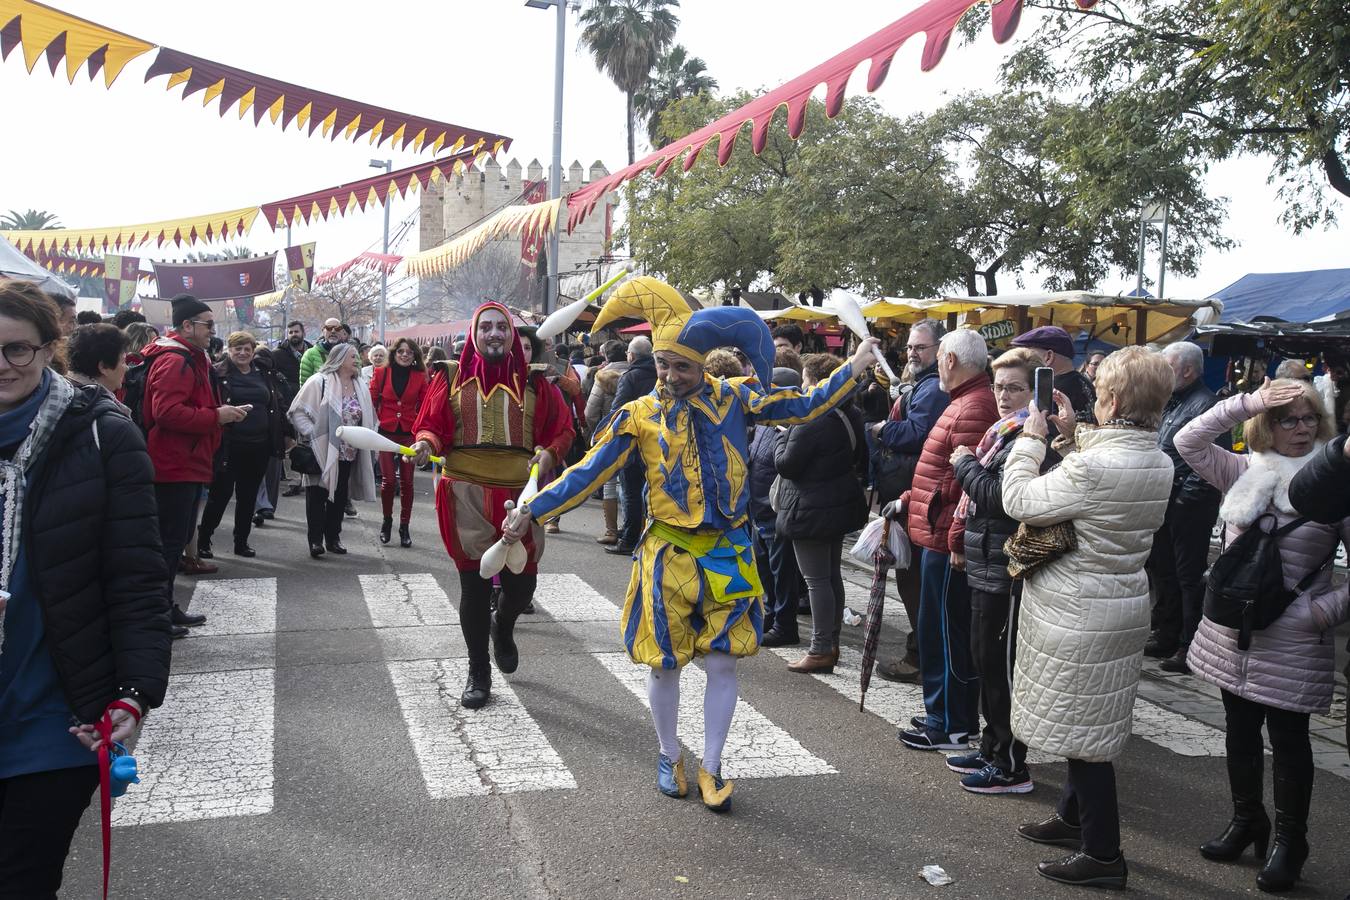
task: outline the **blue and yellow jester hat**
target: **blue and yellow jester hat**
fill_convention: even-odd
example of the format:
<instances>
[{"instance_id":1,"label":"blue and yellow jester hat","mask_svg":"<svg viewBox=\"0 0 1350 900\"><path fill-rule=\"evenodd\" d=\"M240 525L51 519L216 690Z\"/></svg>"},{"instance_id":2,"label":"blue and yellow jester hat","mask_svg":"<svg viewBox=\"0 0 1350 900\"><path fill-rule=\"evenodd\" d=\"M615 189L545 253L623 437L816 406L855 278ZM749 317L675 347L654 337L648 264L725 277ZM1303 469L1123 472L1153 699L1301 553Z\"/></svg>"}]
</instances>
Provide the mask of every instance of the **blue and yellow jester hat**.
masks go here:
<instances>
[{"instance_id":1,"label":"blue and yellow jester hat","mask_svg":"<svg viewBox=\"0 0 1350 900\"><path fill-rule=\"evenodd\" d=\"M592 332L598 331L619 318L640 318L651 324L653 349L673 352L702 365L707 352L718 347L736 347L747 355L762 385L770 385L775 347L768 327L754 310L742 307L710 307L692 311L684 298L670 285L649 276L638 276L628 280L612 293L595 319Z\"/></svg>"}]
</instances>

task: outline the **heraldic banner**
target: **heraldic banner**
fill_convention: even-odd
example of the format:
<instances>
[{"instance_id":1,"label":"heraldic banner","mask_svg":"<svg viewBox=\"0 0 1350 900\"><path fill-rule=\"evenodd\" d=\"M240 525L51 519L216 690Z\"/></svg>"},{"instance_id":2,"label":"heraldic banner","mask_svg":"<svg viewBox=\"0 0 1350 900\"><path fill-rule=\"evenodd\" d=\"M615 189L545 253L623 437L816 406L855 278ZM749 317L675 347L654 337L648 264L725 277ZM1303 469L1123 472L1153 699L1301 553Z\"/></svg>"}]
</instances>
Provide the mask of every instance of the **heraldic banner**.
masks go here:
<instances>
[{"instance_id":1,"label":"heraldic banner","mask_svg":"<svg viewBox=\"0 0 1350 900\"><path fill-rule=\"evenodd\" d=\"M129 307L136 295L140 261L139 257L105 254L104 259L104 285L106 297L105 313L115 312L120 308Z\"/></svg>"},{"instance_id":2,"label":"heraldic banner","mask_svg":"<svg viewBox=\"0 0 1350 900\"><path fill-rule=\"evenodd\" d=\"M274 291L275 253L264 256L215 262L195 263L172 263L152 262L157 280L159 297L170 298L186 293L202 300L221 300L254 296Z\"/></svg>"},{"instance_id":3,"label":"heraldic banner","mask_svg":"<svg viewBox=\"0 0 1350 900\"><path fill-rule=\"evenodd\" d=\"M289 276L289 285L299 291L308 292L312 286L316 243L311 242L286 248L285 252Z\"/></svg>"}]
</instances>

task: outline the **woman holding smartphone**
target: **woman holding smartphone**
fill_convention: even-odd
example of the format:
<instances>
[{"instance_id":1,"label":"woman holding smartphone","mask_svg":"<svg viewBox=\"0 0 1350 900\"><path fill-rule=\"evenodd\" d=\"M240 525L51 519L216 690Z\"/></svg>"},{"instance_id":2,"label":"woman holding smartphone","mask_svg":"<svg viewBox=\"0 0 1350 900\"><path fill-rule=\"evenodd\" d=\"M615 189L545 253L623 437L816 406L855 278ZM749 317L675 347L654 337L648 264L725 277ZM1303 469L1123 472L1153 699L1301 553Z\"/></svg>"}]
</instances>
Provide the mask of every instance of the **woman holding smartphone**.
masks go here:
<instances>
[{"instance_id":1,"label":"woman holding smartphone","mask_svg":"<svg viewBox=\"0 0 1350 900\"><path fill-rule=\"evenodd\" d=\"M283 396L274 371L255 363L256 340L250 332L237 331L227 337L227 357L215 365L223 402L246 410L245 418L226 427L198 534L198 557L213 559L212 538L231 496L235 498L233 541L234 554L253 558L257 553L248 543L258 491L266 472L269 460L282 455L287 428Z\"/></svg>"}]
</instances>

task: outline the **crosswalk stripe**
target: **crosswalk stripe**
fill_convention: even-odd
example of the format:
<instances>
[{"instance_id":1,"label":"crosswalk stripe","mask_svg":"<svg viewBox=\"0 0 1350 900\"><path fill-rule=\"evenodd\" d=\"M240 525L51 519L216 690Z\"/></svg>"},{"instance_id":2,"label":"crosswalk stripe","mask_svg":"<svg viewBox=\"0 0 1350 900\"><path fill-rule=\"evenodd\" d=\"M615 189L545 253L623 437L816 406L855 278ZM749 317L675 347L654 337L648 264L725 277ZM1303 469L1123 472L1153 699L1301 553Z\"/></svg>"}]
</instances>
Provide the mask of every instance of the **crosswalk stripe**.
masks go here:
<instances>
[{"instance_id":1,"label":"crosswalk stripe","mask_svg":"<svg viewBox=\"0 0 1350 900\"><path fill-rule=\"evenodd\" d=\"M722 774L728 778L761 778L831 774L838 774L836 769L804 748L789 734L771 722L742 699L738 703L723 753ZM697 665L688 665L682 674L678 724L680 740L697 755L702 753L704 736L702 707L707 675ZM594 653L595 658L649 709L647 698L647 667L634 665L625 653Z\"/></svg>"},{"instance_id":2,"label":"crosswalk stripe","mask_svg":"<svg viewBox=\"0 0 1350 900\"><path fill-rule=\"evenodd\" d=\"M1137 697L1134 708L1133 735L1181 755L1194 757L1226 755L1223 731ZM909 718L924 709L922 686L889 682L874 675L869 685L866 708L896 728L910 728ZM842 646L840 658L833 674L818 674L814 677L854 703L858 701L861 669L861 652ZM1030 748L1027 761L1034 764L1060 762L1063 757ZM802 651L785 648L773 648L771 652L790 662L801 658Z\"/></svg>"},{"instance_id":3,"label":"crosswalk stripe","mask_svg":"<svg viewBox=\"0 0 1350 900\"><path fill-rule=\"evenodd\" d=\"M552 619L559 622L619 622L621 609L575 574L542 574L538 576L534 600L537 605L545 609Z\"/></svg>"},{"instance_id":4,"label":"crosswalk stripe","mask_svg":"<svg viewBox=\"0 0 1350 900\"><path fill-rule=\"evenodd\" d=\"M206 623L193 629L193 636L210 636L260 634L275 634L276 626L277 578L252 578L242 579L199 580L194 589L189 609L194 614L206 614Z\"/></svg>"},{"instance_id":5,"label":"crosswalk stripe","mask_svg":"<svg viewBox=\"0 0 1350 900\"><path fill-rule=\"evenodd\" d=\"M458 611L432 574L426 573L403 574L360 575L359 579L372 624L377 628L408 627L433 625L454 625L459 623Z\"/></svg>"},{"instance_id":6,"label":"crosswalk stripe","mask_svg":"<svg viewBox=\"0 0 1350 900\"><path fill-rule=\"evenodd\" d=\"M494 668L491 703L479 710L463 710L458 699L468 674L468 660L463 658L388 662L388 668L428 793L434 799L492 794L577 788L572 775L504 678Z\"/></svg>"},{"instance_id":7,"label":"crosswalk stripe","mask_svg":"<svg viewBox=\"0 0 1350 900\"><path fill-rule=\"evenodd\" d=\"M112 824L124 826L267 814L273 809L275 671L269 668L171 676L165 704L149 716L134 751L139 763L141 782L116 801Z\"/></svg>"}]
</instances>

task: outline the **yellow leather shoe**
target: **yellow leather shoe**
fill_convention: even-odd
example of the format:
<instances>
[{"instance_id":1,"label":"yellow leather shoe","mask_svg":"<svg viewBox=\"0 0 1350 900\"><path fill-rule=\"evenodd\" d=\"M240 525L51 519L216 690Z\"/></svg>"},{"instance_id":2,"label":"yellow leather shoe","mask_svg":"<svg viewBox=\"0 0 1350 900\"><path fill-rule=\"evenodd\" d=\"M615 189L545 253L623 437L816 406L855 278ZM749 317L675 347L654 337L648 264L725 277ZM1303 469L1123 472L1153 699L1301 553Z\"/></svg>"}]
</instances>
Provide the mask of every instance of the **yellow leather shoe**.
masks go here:
<instances>
[{"instance_id":1,"label":"yellow leather shoe","mask_svg":"<svg viewBox=\"0 0 1350 900\"><path fill-rule=\"evenodd\" d=\"M698 782L701 797L704 803L713 812L730 812L733 787L733 782L723 780L719 774L712 774L700 766L698 774Z\"/></svg>"}]
</instances>

